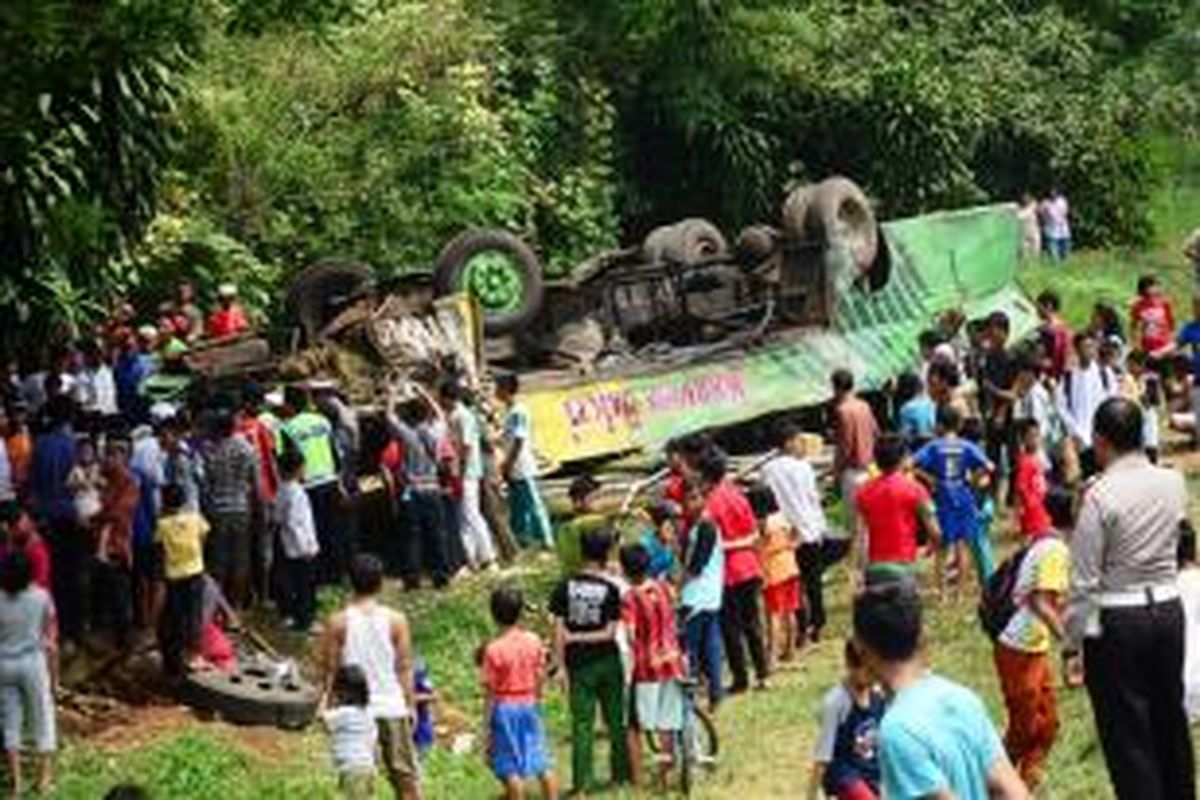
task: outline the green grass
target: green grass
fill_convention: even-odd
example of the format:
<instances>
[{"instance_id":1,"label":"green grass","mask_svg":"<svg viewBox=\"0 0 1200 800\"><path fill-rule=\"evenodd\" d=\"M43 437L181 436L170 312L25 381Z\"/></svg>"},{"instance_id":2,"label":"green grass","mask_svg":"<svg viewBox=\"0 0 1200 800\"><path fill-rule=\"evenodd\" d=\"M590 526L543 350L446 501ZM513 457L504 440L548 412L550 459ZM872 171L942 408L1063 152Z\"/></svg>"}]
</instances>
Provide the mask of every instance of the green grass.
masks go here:
<instances>
[{"instance_id":1,"label":"green grass","mask_svg":"<svg viewBox=\"0 0 1200 800\"><path fill-rule=\"evenodd\" d=\"M62 776L56 798L94 798L118 780L136 779L153 789L156 797L231 800L242 798L315 798L336 796L320 733L278 734L282 741L263 752L230 728L195 722L159 741L115 751L82 744L68 747L62 758ZM821 696L840 676L841 643L835 637L806 653L798 669L777 675L770 691L746 695L725 704L718 722L724 748L719 769L705 780L696 796L703 798L794 798L803 782L816 727L816 714ZM500 578L475 579L444 594L393 598L412 615L418 648L429 664L444 698L469 725L476 726L482 709L473 664L473 650L491 634L484 598ZM935 669L975 688L984 696L998 725L1005 719L986 637L978 628L970 602L930 609L928 620L929 653ZM1064 729L1049 766L1056 787L1043 795L1054 798L1093 798L1109 796L1086 699L1081 692L1062 692ZM426 763L428 798L488 798L497 789L479 754L456 755L441 749ZM546 704L547 721L558 750L559 778L568 780L566 717L561 695L553 688ZM845 572L830 574L831 632L847 631L849 624L849 596ZM537 563L516 578L535 602L544 598L553 579L552 567ZM634 799L653 795L618 790L606 797ZM545 623L536 613L531 621L540 627Z\"/></svg>"}]
</instances>

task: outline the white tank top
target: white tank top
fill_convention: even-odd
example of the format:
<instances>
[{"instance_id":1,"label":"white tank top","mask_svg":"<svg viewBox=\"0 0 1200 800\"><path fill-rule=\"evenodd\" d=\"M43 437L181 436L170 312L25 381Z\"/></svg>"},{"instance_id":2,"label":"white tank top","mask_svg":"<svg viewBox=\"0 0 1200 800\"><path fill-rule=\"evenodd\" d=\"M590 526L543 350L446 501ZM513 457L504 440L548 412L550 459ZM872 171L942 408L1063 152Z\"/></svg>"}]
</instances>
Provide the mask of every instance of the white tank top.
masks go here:
<instances>
[{"instance_id":1,"label":"white tank top","mask_svg":"<svg viewBox=\"0 0 1200 800\"><path fill-rule=\"evenodd\" d=\"M391 634L391 614L386 608L370 604L365 606L351 606L346 609L346 629L342 657L342 665L358 665L365 674L370 692L368 709L375 719L395 719L409 716L409 708L396 671L396 656Z\"/></svg>"}]
</instances>

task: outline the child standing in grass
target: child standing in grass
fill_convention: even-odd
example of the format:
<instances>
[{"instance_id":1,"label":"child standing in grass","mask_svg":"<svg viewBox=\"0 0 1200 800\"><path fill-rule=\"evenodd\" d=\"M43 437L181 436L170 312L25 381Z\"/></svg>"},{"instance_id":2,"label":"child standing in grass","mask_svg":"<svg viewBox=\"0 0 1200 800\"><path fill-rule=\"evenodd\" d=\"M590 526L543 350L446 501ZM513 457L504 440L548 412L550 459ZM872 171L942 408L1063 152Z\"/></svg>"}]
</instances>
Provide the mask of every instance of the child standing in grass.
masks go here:
<instances>
[{"instance_id":1,"label":"child standing in grass","mask_svg":"<svg viewBox=\"0 0 1200 800\"><path fill-rule=\"evenodd\" d=\"M620 549L620 560L625 576L632 585L623 602L622 617L631 642L633 664L631 694L631 715L628 737L633 783L644 783L644 769L641 744L643 732L653 732L660 736L662 753L671 753L672 733L683 728L683 697L680 681L683 676L683 665L677 632L674 599L667 583L649 577L650 554L641 544L634 544ZM672 763L665 759L658 774L660 786L664 787Z\"/></svg>"},{"instance_id":2,"label":"child standing in grass","mask_svg":"<svg viewBox=\"0 0 1200 800\"><path fill-rule=\"evenodd\" d=\"M519 625L524 605L523 595L516 588L504 587L493 591L490 602L491 614L500 634L484 647L481 657L482 680L485 696L486 753L494 774L503 785L507 800L519 800L525 796L525 781L536 778L540 783L544 797L553 800L557 795L556 781L549 755L539 704L545 677L546 649L539 637Z\"/></svg>"},{"instance_id":3,"label":"child standing in grass","mask_svg":"<svg viewBox=\"0 0 1200 800\"><path fill-rule=\"evenodd\" d=\"M612 783L626 783L631 777L625 729L626 713L624 670L617 639L621 614L621 593L607 569L613 536L606 530L586 533L582 540L583 565L578 571L558 584L550 597L549 611L555 618L555 653L557 665L566 672L571 718L572 780L573 792L580 793L595 789L593 757L597 705L604 720L611 746L610 755Z\"/></svg>"},{"instance_id":4,"label":"child standing in grass","mask_svg":"<svg viewBox=\"0 0 1200 800\"><path fill-rule=\"evenodd\" d=\"M876 738L885 708L885 700L852 641L847 641L844 650L845 676L842 682L828 691L822 701L821 726L815 749L808 791L808 800L818 800L822 791L829 797L839 800L875 800L880 794L880 771L876 749Z\"/></svg>"},{"instance_id":5,"label":"child standing in grass","mask_svg":"<svg viewBox=\"0 0 1200 800\"><path fill-rule=\"evenodd\" d=\"M185 493L182 485L171 483L162 489L162 511L156 526L156 540L163 550L163 566L167 583L165 608L161 616L160 631L160 647L165 672L171 676L179 676L186 667L190 668L201 664L200 652L204 571L204 541L210 526L198 512L185 509Z\"/></svg>"},{"instance_id":6,"label":"child standing in grass","mask_svg":"<svg viewBox=\"0 0 1200 800\"><path fill-rule=\"evenodd\" d=\"M279 458L278 466L282 480L275 502L276 518L279 524L279 535L283 558L280 564L281 592L280 607L290 626L295 630L308 633L313 625L316 612L316 569L319 546L312 507L307 493L303 486L304 472L304 457L296 450L286 450Z\"/></svg>"},{"instance_id":7,"label":"child standing in grass","mask_svg":"<svg viewBox=\"0 0 1200 800\"><path fill-rule=\"evenodd\" d=\"M1045 471L1046 463L1043 453L1039 426L1034 419L1022 419L1015 423L1017 440L1019 445L1014 481L1015 495L1018 507L1018 527L1022 537L1033 537L1053 527L1044 503L1047 493L1047 483Z\"/></svg>"},{"instance_id":8,"label":"child standing in grass","mask_svg":"<svg viewBox=\"0 0 1200 800\"><path fill-rule=\"evenodd\" d=\"M374 796L374 784L376 771L375 752L378 733L376 723L368 709L370 694L366 676L362 669L355 665L343 665L337 670L333 685L334 706L323 713L323 721L330 735L331 754L342 796L348 800L368 800Z\"/></svg>"},{"instance_id":9,"label":"child standing in grass","mask_svg":"<svg viewBox=\"0 0 1200 800\"><path fill-rule=\"evenodd\" d=\"M774 498L768 489L752 492L749 498L760 526L761 538L760 553L764 575L764 601L767 617L767 649L769 661L790 662L794 657L797 638L797 613L800 608L800 578L796 555L799 537L787 520L777 509Z\"/></svg>"},{"instance_id":10,"label":"child standing in grass","mask_svg":"<svg viewBox=\"0 0 1200 800\"><path fill-rule=\"evenodd\" d=\"M1045 504L1049 525L1034 535L1021 561L1013 591L1017 610L997 639L994 652L995 663L1008 713L1008 727L1003 740L1009 756L1031 791L1041 782L1044 764L1057 735L1058 719L1053 670L1049 653L1052 639L1061 639L1063 634L1062 607L1068 586L1069 552L1059 532L1070 530L1074 525L1073 496L1068 490L1057 488L1046 495Z\"/></svg>"},{"instance_id":11,"label":"child standing in grass","mask_svg":"<svg viewBox=\"0 0 1200 800\"><path fill-rule=\"evenodd\" d=\"M938 422L939 436L914 455L914 465L926 482L932 486L938 522L942 537L941 546L950 552L952 563L951 572L956 594L966 579L966 556L968 548L981 535L979 511L971 482L976 474L990 475L994 468L981 448L960 435L963 419L957 409L948 406L940 409ZM990 564L982 563L983 559L977 558L975 566L982 586L990 573Z\"/></svg>"}]
</instances>

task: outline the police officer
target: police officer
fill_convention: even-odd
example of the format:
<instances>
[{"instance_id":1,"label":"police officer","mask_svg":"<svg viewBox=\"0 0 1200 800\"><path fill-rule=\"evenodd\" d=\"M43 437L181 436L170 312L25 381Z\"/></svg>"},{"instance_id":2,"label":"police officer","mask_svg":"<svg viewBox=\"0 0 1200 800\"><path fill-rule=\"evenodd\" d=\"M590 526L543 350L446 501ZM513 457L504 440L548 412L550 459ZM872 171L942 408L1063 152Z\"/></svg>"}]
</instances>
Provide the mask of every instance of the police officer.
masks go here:
<instances>
[{"instance_id":1,"label":"police officer","mask_svg":"<svg viewBox=\"0 0 1200 800\"><path fill-rule=\"evenodd\" d=\"M307 387L293 385L286 388L280 415L282 422L280 429L283 448L293 448L302 456L304 463L304 483L312 508L320 550L318 558L318 576L321 583L335 583L340 580L348 554L348 543L340 532L339 517L340 502L343 493L339 475L339 466L332 423L326 417L312 409L310 393Z\"/></svg>"}]
</instances>

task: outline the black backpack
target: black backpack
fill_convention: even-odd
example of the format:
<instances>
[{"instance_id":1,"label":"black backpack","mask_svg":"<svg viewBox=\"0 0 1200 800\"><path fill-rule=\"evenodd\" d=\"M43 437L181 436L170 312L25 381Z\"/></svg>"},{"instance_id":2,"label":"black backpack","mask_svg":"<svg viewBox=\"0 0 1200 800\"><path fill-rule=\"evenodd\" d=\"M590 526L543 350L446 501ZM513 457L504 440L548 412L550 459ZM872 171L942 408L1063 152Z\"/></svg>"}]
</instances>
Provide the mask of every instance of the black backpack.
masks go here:
<instances>
[{"instance_id":1,"label":"black backpack","mask_svg":"<svg viewBox=\"0 0 1200 800\"><path fill-rule=\"evenodd\" d=\"M1030 545L1025 545L1002 562L988 580L983 590L978 609L978 614L982 628L992 640L996 641L1018 610L1015 591L1022 564L1030 549Z\"/></svg>"}]
</instances>

